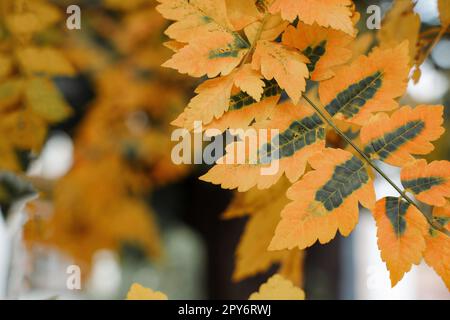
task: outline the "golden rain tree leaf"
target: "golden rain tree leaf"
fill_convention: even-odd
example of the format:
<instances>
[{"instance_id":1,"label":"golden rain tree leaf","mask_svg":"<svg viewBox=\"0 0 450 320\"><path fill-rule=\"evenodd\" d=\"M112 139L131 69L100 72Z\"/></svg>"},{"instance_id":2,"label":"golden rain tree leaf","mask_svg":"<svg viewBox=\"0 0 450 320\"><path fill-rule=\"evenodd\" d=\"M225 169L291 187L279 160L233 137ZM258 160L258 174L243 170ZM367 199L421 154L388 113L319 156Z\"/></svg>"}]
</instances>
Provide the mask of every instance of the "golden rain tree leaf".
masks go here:
<instances>
[{"instance_id":1,"label":"golden rain tree leaf","mask_svg":"<svg viewBox=\"0 0 450 320\"><path fill-rule=\"evenodd\" d=\"M61 52L53 48L48 48L28 47L17 51L16 55L20 65L24 72L25 73L30 75L39 74L43 74L51 76L71 76L75 74L75 70L69 61L65 58Z\"/></svg>"},{"instance_id":2,"label":"golden rain tree leaf","mask_svg":"<svg viewBox=\"0 0 450 320\"><path fill-rule=\"evenodd\" d=\"M249 95L242 91L237 91L231 95L230 104L228 109L221 118L215 119L207 125L203 127L204 130L211 129L218 130L222 132L229 128L234 129L247 129L254 120L257 123L270 117L276 107L281 94L281 90L275 81L270 81L264 80L265 84L263 95L261 101L257 102Z\"/></svg>"},{"instance_id":3,"label":"golden rain tree leaf","mask_svg":"<svg viewBox=\"0 0 450 320\"><path fill-rule=\"evenodd\" d=\"M386 197L377 201L373 214L376 222L377 228L378 246L381 252L381 258L385 262L390 273L391 285L394 286L402 279L403 275L411 269L412 264L419 264L425 249L425 242L424 237L428 227L427 221L417 208L397 197Z\"/></svg>"},{"instance_id":4,"label":"golden rain tree leaf","mask_svg":"<svg viewBox=\"0 0 450 320\"><path fill-rule=\"evenodd\" d=\"M258 40L267 40L272 41L278 38L278 37L286 28L289 24L288 22L282 19L280 15L271 15L261 21L256 21L249 25L244 29L245 34L250 42L251 43ZM259 35L258 39L255 38Z\"/></svg>"},{"instance_id":5,"label":"golden rain tree leaf","mask_svg":"<svg viewBox=\"0 0 450 320\"><path fill-rule=\"evenodd\" d=\"M186 128L190 130L194 128L194 121L200 121L204 124L208 124L215 118L220 118L224 112L228 110L233 83L233 79L232 75L229 75L207 80L199 85L195 91L198 94L193 98L192 98L185 110L172 124L178 125Z\"/></svg>"},{"instance_id":6,"label":"golden rain tree leaf","mask_svg":"<svg viewBox=\"0 0 450 320\"><path fill-rule=\"evenodd\" d=\"M441 277L448 289L450 290L450 238L441 232L438 231L429 226L429 229L425 236L426 248L424 252L424 259L427 264L435 270L437 274ZM433 219L440 225L450 231L450 202L444 207L435 207L433 211Z\"/></svg>"},{"instance_id":7,"label":"golden rain tree leaf","mask_svg":"<svg viewBox=\"0 0 450 320\"><path fill-rule=\"evenodd\" d=\"M225 219L238 218L253 214L262 210L267 206L269 206L280 197L284 197L287 189L290 185L289 180L282 178L269 189L260 190L256 188L251 189L246 192L236 192L230 204L222 216Z\"/></svg>"},{"instance_id":8,"label":"golden rain tree leaf","mask_svg":"<svg viewBox=\"0 0 450 320\"><path fill-rule=\"evenodd\" d=\"M244 92L251 96L255 101L260 101L262 96L264 92L264 88L265 84L260 73L252 69L250 64L244 64L236 73L234 80L234 84L238 87Z\"/></svg>"},{"instance_id":9,"label":"golden rain tree leaf","mask_svg":"<svg viewBox=\"0 0 450 320\"><path fill-rule=\"evenodd\" d=\"M258 133L260 128L267 130L266 136L255 134L256 143L251 144L252 135L245 136L242 140L229 144L226 148L226 155L218 160L216 165L200 178L201 180L221 185L225 189L237 189L241 192L246 191L255 186L262 190L268 188L277 182L284 173L291 182L298 180L305 170L308 158L323 149L325 145L324 136L325 132L322 120L305 105L294 105L287 101L275 109L270 119L256 123L253 127ZM273 170L277 171L263 174L261 170ZM275 135L271 129L277 130Z\"/></svg>"},{"instance_id":10,"label":"golden rain tree leaf","mask_svg":"<svg viewBox=\"0 0 450 320\"><path fill-rule=\"evenodd\" d=\"M354 35L355 31L352 20L353 13L352 8L353 4L351 0L275 0L268 10L272 13L276 13L281 12L281 16L285 19L291 22L297 17L304 23L312 25L314 22L321 26L328 27L342 31L350 35Z\"/></svg>"},{"instance_id":11,"label":"golden rain tree leaf","mask_svg":"<svg viewBox=\"0 0 450 320\"><path fill-rule=\"evenodd\" d=\"M153 291L152 289L143 287L143 286L137 283L133 283L129 290L127 294L127 300L168 300L168 296L163 293L158 291Z\"/></svg>"},{"instance_id":12,"label":"golden rain tree leaf","mask_svg":"<svg viewBox=\"0 0 450 320\"><path fill-rule=\"evenodd\" d=\"M442 27L449 26L450 24L450 1L446 0L438 0L438 3L439 15Z\"/></svg>"},{"instance_id":13,"label":"golden rain tree leaf","mask_svg":"<svg viewBox=\"0 0 450 320\"><path fill-rule=\"evenodd\" d=\"M23 80L19 78L12 78L0 83L0 111L6 110L12 107L20 101L22 95L24 84Z\"/></svg>"},{"instance_id":14,"label":"golden rain tree leaf","mask_svg":"<svg viewBox=\"0 0 450 320\"><path fill-rule=\"evenodd\" d=\"M281 213L281 220L277 227L269 249L276 250L288 248L289 249L297 247L303 249L312 245L318 240L322 243L326 243L335 237L337 230L344 236L348 236L355 226L358 220L358 202L370 210L375 204L375 194L372 180L364 163L358 158L349 152L338 149L326 149L308 160L314 170L306 173L302 179L294 184L288 189L287 196L293 201L286 206Z\"/></svg>"},{"instance_id":15,"label":"golden rain tree leaf","mask_svg":"<svg viewBox=\"0 0 450 320\"><path fill-rule=\"evenodd\" d=\"M8 136L9 141L17 148L25 150L40 151L47 135L47 124L42 118L33 112L25 109L12 112L2 116L2 120L0 124L0 132Z\"/></svg>"},{"instance_id":16,"label":"golden rain tree leaf","mask_svg":"<svg viewBox=\"0 0 450 320\"><path fill-rule=\"evenodd\" d=\"M13 69L13 62L11 58L7 55L0 53L0 80L2 80L11 74L11 73Z\"/></svg>"},{"instance_id":17,"label":"golden rain tree leaf","mask_svg":"<svg viewBox=\"0 0 450 320\"><path fill-rule=\"evenodd\" d=\"M289 185L287 179L280 179L280 181L271 188L264 190L253 189L246 192L237 194L234 201L225 214L227 217L234 216L242 216L242 214L249 214L250 216L242 235L236 251L235 269L233 275L233 280L238 281L256 274L265 271L275 263L290 262L291 252L287 250L273 251L268 251L268 247L273 236L276 226L280 219L280 211L288 202L285 193ZM296 254L293 260L300 263L300 256ZM286 274L293 274L287 267Z\"/></svg>"},{"instance_id":18,"label":"golden rain tree leaf","mask_svg":"<svg viewBox=\"0 0 450 320\"><path fill-rule=\"evenodd\" d=\"M194 128L194 121L201 121L203 126L209 124L215 120L221 118L226 111L231 111L240 110L245 107L245 112L238 113L237 120L241 119L240 124L247 118L246 127L255 116L254 109L262 111L266 109L265 106L273 106L276 102L275 98L269 99L255 107L250 109L248 105L256 104L262 98L268 98L276 95L280 93L279 87L275 87L275 85L261 79L261 75L247 64L236 70L229 75L207 80L197 87L196 91L197 95L189 103L185 110L171 124L191 130ZM216 122L210 126L217 129L216 125L221 126ZM249 114L252 118L245 117L245 114ZM231 125L232 121L226 124ZM239 87L242 91L238 90Z\"/></svg>"},{"instance_id":19,"label":"golden rain tree leaf","mask_svg":"<svg viewBox=\"0 0 450 320\"><path fill-rule=\"evenodd\" d=\"M421 159L403 167L401 173L401 182L406 191L413 193L417 199L427 204L435 206L443 206L447 203L445 197L450 197L450 161L434 161L428 164L426 160Z\"/></svg>"},{"instance_id":20,"label":"golden rain tree leaf","mask_svg":"<svg viewBox=\"0 0 450 320\"><path fill-rule=\"evenodd\" d=\"M334 76L333 67L346 63L352 56L352 51L346 47L351 43L352 38L344 33L331 29L318 26L317 24L309 25L299 22L296 27L290 25L283 34L282 43L288 46L293 47L301 51L310 61L307 65L308 69L311 74L311 79L315 81L320 81L325 80Z\"/></svg>"},{"instance_id":21,"label":"golden rain tree leaf","mask_svg":"<svg viewBox=\"0 0 450 320\"><path fill-rule=\"evenodd\" d=\"M275 79L281 88L285 90L294 103L294 104L298 103L302 93L305 89L306 85L306 79L309 78L309 72L306 63L310 62L304 55L281 44L263 40L257 41L256 49L253 56L252 65L255 70L260 70L262 75L268 80Z\"/></svg>"},{"instance_id":22,"label":"golden rain tree leaf","mask_svg":"<svg viewBox=\"0 0 450 320\"><path fill-rule=\"evenodd\" d=\"M58 8L50 3L39 0L24 0L22 6L23 10L19 12L19 10L13 10L6 15L5 22L8 29L11 33L17 36L26 36L46 29L60 20L62 16ZM14 7L15 0L3 0L4 8L16 8L20 6Z\"/></svg>"},{"instance_id":23,"label":"golden rain tree leaf","mask_svg":"<svg viewBox=\"0 0 450 320\"><path fill-rule=\"evenodd\" d=\"M202 35L214 32L222 32L229 33L234 29L227 16L226 0L217 0L213 1L207 0L158 0L160 3L156 8L166 19L174 21L165 32L170 38L178 41L187 43Z\"/></svg>"},{"instance_id":24,"label":"golden rain tree leaf","mask_svg":"<svg viewBox=\"0 0 450 320\"><path fill-rule=\"evenodd\" d=\"M421 21L419 15L414 10L414 2L407 0L402 1L394 1L392 7L387 13L377 34L377 37L382 48L395 47L399 43L408 39L410 64L411 66L414 62L418 53L418 44Z\"/></svg>"},{"instance_id":25,"label":"golden rain tree leaf","mask_svg":"<svg viewBox=\"0 0 450 320\"><path fill-rule=\"evenodd\" d=\"M253 23L260 18L262 14L259 11L256 5L256 2L251 0L225 0L226 4L228 18L233 26L235 30L240 30L249 25Z\"/></svg>"},{"instance_id":26,"label":"golden rain tree leaf","mask_svg":"<svg viewBox=\"0 0 450 320\"><path fill-rule=\"evenodd\" d=\"M32 78L27 81L25 89L25 94L27 103L32 111L50 123L59 122L69 117L72 113L72 111L62 95L51 81L45 78Z\"/></svg>"},{"instance_id":27,"label":"golden rain tree leaf","mask_svg":"<svg viewBox=\"0 0 450 320\"><path fill-rule=\"evenodd\" d=\"M368 56L361 56L350 65L339 68L335 73L334 77L326 81L320 82L319 87L319 91L320 99L326 110L333 118L345 120L360 125L366 124L374 112L383 111L389 111L398 108L398 104L394 99L403 95L406 88L409 69L408 67L407 42L404 42L395 48L383 50L376 47Z\"/></svg>"},{"instance_id":28,"label":"golden rain tree leaf","mask_svg":"<svg viewBox=\"0 0 450 320\"><path fill-rule=\"evenodd\" d=\"M389 117L386 113L381 113L373 117L370 123L364 126L361 131L361 141L364 147L364 152L369 155L373 159L378 159L395 166L401 167L415 159L412 155L423 155L432 151L434 147L430 142L438 139L445 131L442 126L443 120L443 106L421 105L414 108L407 106L401 108L395 112Z\"/></svg>"},{"instance_id":29,"label":"golden rain tree leaf","mask_svg":"<svg viewBox=\"0 0 450 320\"><path fill-rule=\"evenodd\" d=\"M197 37L173 55L172 58L165 62L162 66L175 69L181 73L185 73L195 77L200 77L206 75L210 78L214 77L220 74L227 75L240 63L243 57L247 52L250 47L248 43L237 34L232 34L218 31L209 33L206 35Z\"/></svg>"},{"instance_id":30,"label":"golden rain tree leaf","mask_svg":"<svg viewBox=\"0 0 450 320\"><path fill-rule=\"evenodd\" d=\"M294 286L292 282L286 279L279 274L275 274L275 275L268 279L267 282L261 285L258 292L252 293L249 298L249 300L305 300L305 293L299 288Z\"/></svg>"}]
</instances>

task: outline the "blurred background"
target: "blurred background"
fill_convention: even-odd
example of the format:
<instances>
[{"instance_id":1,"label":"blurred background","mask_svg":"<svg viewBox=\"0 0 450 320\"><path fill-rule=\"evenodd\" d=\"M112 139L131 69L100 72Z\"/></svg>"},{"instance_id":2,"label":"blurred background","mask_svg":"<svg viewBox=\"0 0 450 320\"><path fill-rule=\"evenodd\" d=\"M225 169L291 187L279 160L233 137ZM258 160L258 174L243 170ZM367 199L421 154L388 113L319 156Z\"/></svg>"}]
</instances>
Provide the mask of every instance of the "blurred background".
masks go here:
<instances>
[{"instance_id":1,"label":"blurred background","mask_svg":"<svg viewBox=\"0 0 450 320\"><path fill-rule=\"evenodd\" d=\"M197 179L209 168L205 165L177 166L170 161L172 122L184 108L202 79L192 79L160 66L172 53L162 44L169 39L162 33L169 24L155 9L155 0L59 0L0 0L0 208L0 299L123 299L133 282L165 292L170 299L244 299L277 270L275 265L264 273L236 282L232 281L235 250L247 221L246 217L228 220L221 218L233 197L233 193ZM301 267L303 287L309 299L449 299L448 291L433 270L423 265L414 267L394 289L390 289L389 276L377 249L375 223L369 212L362 211L357 229L347 238L339 237L325 245L315 245L306 251ZM421 77L418 83L411 82L402 103L413 105L421 103L446 105L446 128L450 128L450 34L445 34L421 66ZM377 40L377 30L366 29L366 8L373 3L379 5L384 16L393 1L355 1L361 17L358 27L365 40L363 51L367 53ZM437 5L435 0L418 0L414 9L422 21L421 30L425 32L439 25ZM66 30L67 9L70 4L81 7L81 29ZM438 141L436 150L429 158L450 159L449 132ZM72 264L81 270L81 290L66 288ZM377 197L397 194L379 178L376 183ZM399 169L384 165L383 169L399 184ZM50 111L41 109L43 104L52 107ZM18 59L8 60L13 51ZM32 77L37 71L45 77ZM43 89L51 94L42 96Z\"/></svg>"}]
</instances>

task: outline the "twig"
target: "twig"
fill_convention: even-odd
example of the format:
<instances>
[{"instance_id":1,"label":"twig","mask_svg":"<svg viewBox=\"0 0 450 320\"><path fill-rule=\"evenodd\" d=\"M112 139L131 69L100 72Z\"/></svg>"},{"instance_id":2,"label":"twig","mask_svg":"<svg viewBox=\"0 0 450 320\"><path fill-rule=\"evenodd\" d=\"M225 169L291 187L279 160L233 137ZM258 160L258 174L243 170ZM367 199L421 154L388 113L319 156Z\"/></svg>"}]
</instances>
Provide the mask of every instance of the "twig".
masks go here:
<instances>
[{"instance_id":1,"label":"twig","mask_svg":"<svg viewBox=\"0 0 450 320\"><path fill-rule=\"evenodd\" d=\"M445 234L450 237L450 231L437 224L433 220L432 216L429 215L422 211L422 209L402 190L376 165L372 161L365 153L334 124L332 120L331 120L304 94L303 97L315 110L342 138L358 152L363 159L385 179L407 202L417 208L424 216L430 225L435 229Z\"/></svg>"}]
</instances>

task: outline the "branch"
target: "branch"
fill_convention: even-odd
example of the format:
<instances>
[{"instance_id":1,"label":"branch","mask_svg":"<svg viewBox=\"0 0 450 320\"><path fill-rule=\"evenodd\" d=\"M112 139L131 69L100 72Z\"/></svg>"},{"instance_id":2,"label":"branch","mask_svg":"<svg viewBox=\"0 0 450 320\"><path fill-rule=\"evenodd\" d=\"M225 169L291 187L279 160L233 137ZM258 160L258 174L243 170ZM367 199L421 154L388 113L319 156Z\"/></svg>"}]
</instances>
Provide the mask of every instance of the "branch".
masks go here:
<instances>
[{"instance_id":1,"label":"branch","mask_svg":"<svg viewBox=\"0 0 450 320\"><path fill-rule=\"evenodd\" d=\"M327 117L322 110L318 107L304 94L303 97L315 110L343 139L357 151L360 156L392 186L400 195L403 198L410 204L417 208L424 216L430 225L435 229L441 232L450 237L450 231L439 225L433 220L433 217L426 213L402 190L375 164L372 161L363 151L334 124L332 120Z\"/></svg>"}]
</instances>

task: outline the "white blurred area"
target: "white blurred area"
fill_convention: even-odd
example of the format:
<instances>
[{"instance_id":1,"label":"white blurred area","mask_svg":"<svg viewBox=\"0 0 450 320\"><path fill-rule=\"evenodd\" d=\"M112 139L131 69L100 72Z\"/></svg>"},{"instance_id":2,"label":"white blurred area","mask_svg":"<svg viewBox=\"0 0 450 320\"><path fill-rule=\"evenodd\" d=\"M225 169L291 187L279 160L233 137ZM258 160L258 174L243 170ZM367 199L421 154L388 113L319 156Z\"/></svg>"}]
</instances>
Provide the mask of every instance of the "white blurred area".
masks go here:
<instances>
[{"instance_id":1,"label":"white blurred area","mask_svg":"<svg viewBox=\"0 0 450 320\"><path fill-rule=\"evenodd\" d=\"M33 176L37 176L48 179L56 179L66 174L70 169L73 163L73 148L74 150L72 139L64 132L60 131L51 136L46 143L39 158L32 163L28 171L28 175Z\"/></svg>"}]
</instances>

